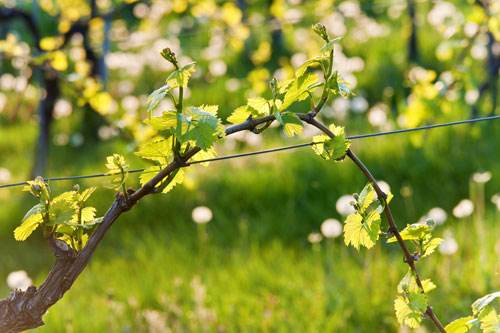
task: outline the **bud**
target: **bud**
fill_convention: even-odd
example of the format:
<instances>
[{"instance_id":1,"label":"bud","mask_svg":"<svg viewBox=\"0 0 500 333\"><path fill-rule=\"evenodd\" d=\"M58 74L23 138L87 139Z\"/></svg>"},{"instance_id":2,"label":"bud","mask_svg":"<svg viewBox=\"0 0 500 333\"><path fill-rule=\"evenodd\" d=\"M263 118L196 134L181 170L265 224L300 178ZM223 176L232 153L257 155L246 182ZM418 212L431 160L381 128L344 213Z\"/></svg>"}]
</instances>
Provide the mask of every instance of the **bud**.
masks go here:
<instances>
[{"instance_id":1,"label":"bud","mask_svg":"<svg viewBox=\"0 0 500 333\"><path fill-rule=\"evenodd\" d=\"M318 24L314 24L312 28L314 32L320 36L324 41L329 42L329 38L326 28L323 24L317 23Z\"/></svg>"},{"instance_id":2,"label":"bud","mask_svg":"<svg viewBox=\"0 0 500 333\"><path fill-rule=\"evenodd\" d=\"M75 184L73 187L73 189L74 191L79 192L80 191L80 187L79 184Z\"/></svg>"},{"instance_id":3,"label":"bud","mask_svg":"<svg viewBox=\"0 0 500 333\"><path fill-rule=\"evenodd\" d=\"M168 61L173 65L178 68L178 64L175 53L169 48L164 48L161 52L162 57Z\"/></svg>"}]
</instances>

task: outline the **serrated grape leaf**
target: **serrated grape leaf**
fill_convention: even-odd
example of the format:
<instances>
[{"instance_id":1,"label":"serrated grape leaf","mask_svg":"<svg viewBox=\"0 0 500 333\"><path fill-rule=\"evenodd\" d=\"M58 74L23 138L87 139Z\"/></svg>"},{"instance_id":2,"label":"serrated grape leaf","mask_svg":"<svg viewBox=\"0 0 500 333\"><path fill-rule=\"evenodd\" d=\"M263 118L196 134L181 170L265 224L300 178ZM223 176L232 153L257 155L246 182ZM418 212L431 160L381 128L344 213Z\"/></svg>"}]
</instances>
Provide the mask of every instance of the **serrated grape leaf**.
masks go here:
<instances>
[{"instance_id":1,"label":"serrated grape leaf","mask_svg":"<svg viewBox=\"0 0 500 333\"><path fill-rule=\"evenodd\" d=\"M257 97L255 98L249 98L247 102L247 106L251 109L252 114L259 116L266 115L270 114L270 102L265 99L261 97Z\"/></svg>"},{"instance_id":2,"label":"serrated grape leaf","mask_svg":"<svg viewBox=\"0 0 500 333\"><path fill-rule=\"evenodd\" d=\"M317 82L317 78L315 74L308 73L296 78L290 85L286 91L283 101L283 103L280 108L280 111L283 111L287 109L294 103L306 99L309 95L309 90L311 86Z\"/></svg>"},{"instance_id":3,"label":"serrated grape leaf","mask_svg":"<svg viewBox=\"0 0 500 333\"><path fill-rule=\"evenodd\" d=\"M415 223L417 224L413 224L407 225L402 231L401 229L400 234L403 240L421 240L425 238L426 236L430 235L430 228L427 224ZM392 243L397 241L397 239L393 236L387 240L387 243Z\"/></svg>"},{"instance_id":4,"label":"serrated grape leaf","mask_svg":"<svg viewBox=\"0 0 500 333\"><path fill-rule=\"evenodd\" d=\"M75 201L75 194L78 192L74 191L68 191L56 196L52 201L51 200L52 204L56 204L60 202L64 202L71 203Z\"/></svg>"},{"instance_id":5,"label":"serrated grape leaf","mask_svg":"<svg viewBox=\"0 0 500 333\"><path fill-rule=\"evenodd\" d=\"M311 59L309 59L300 66L297 70L295 74L296 77L299 78L306 74L307 70L311 68L315 68L319 67L323 69L326 69L328 65L329 60L327 56L318 56Z\"/></svg>"},{"instance_id":6,"label":"serrated grape leaf","mask_svg":"<svg viewBox=\"0 0 500 333\"><path fill-rule=\"evenodd\" d=\"M361 245L369 249L375 245L375 243L378 239L380 231L380 215L372 217L363 221L363 217L359 213L355 213L348 216L345 222L344 231L344 241L346 245L353 245L358 251Z\"/></svg>"},{"instance_id":7,"label":"serrated grape leaf","mask_svg":"<svg viewBox=\"0 0 500 333\"><path fill-rule=\"evenodd\" d=\"M82 202L86 202L95 191L96 189L95 187L91 187L82 191L80 195L79 193L79 201Z\"/></svg>"},{"instance_id":8,"label":"serrated grape leaf","mask_svg":"<svg viewBox=\"0 0 500 333\"><path fill-rule=\"evenodd\" d=\"M289 113L282 113L281 115L281 119L284 124L284 128L283 128L286 135L290 137L298 134L302 133L303 129L303 125L301 121L295 114Z\"/></svg>"},{"instance_id":9,"label":"serrated grape leaf","mask_svg":"<svg viewBox=\"0 0 500 333\"><path fill-rule=\"evenodd\" d=\"M134 153L139 157L153 161L154 161L162 165L168 164L167 163L172 154L172 140L173 139L169 138L156 137L139 145L138 150Z\"/></svg>"},{"instance_id":10,"label":"serrated grape leaf","mask_svg":"<svg viewBox=\"0 0 500 333\"><path fill-rule=\"evenodd\" d=\"M246 105L245 106L241 106L235 109L231 115L227 118L227 121L233 124L236 124L241 123L245 121L250 117L252 113L251 112Z\"/></svg>"},{"instance_id":11,"label":"serrated grape leaf","mask_svg":"<svg viewBox=\"0 0 500 333\"><path fill-rule=\"evenodd\" d=\"M191 107L184 117L189 120L191 124L183 135L182 138L182 143L190 140L195 141L196 145L202 149L205 150L211 147L215 141L219 139L219 137L223 135L224 129L219 119L215 114L218 107L214 106L210 106L210 111L205 110L202 105L201 107Z\"/></svg>"},{"instance_id":12,"label":"serrated grape leaf","mask_svg":"<svg viewBox=\"0 0 500 333\"><path fill-rule=\"evenodd\" d=\"M496 311L493 307L485 307L481 312L478 317L480 323L480 327L483 333L496 333L500 332L500 321L498 315Z\"/></svg>"},{"instance_id":13,"label":"serrated grape leaf","mask_svg":"<svg viewBox=\"0 0 500 333\"><path fill-rule=\"evenodd\" d=\"M23 241L27 239L31 234L43 221L43 217L42 213L38 212L34 212L22 221L22 224L14 230L14 238L18 241Z\"/></svg>"},{"instance_id":14,"label":"serrated grape leaf","mask_svg":"<svg viewBox=\"0 0 500 333\"><path fill-rule=\"evenodd\" d=\"M197 124L194 128L190 129L183 137L183 142L190 140L196 141L196 145L202 149L207 149L211 147L214 142L218 139L218 133L214 127L207 123L201 123Z\"/></svg>"},{"instance_id":15,"label":"serrated grape leaf","mask_svg":"<svg viewBox=\"0 0 500 333\"><path fill-rule=\"evenodd\" d=\"M173 189L176 185L180 184L184 181L185 175L185 173L183 169L178 169L174 172L176 172L169 184L163 189L162 193L167 193Z\"/></svg>"},{"instance_id":16,"label":"serrated grape leaf","mask_svg":"<svg viewBox=\"0 0 500 333\"><path fill-rule=\"evenodd\" d=\"M161 170L161 167L159 166L152 166L147 168L139 175L139 179L141 186L142 186L148 182L154 177L155 177L157 173Z\"/></svg>"},{"instance_id":17,"label":"serrated grape leaf","mask_svg":"<svg viewBox=\"0 0 500 333\"><path fill-rule=\"evenodd\" d=\"M466 316L468 317L464 317L457 319L446 325L445 330L448 333L467 333L472 327L471 321L473 321L475 317L471 316Z\"/></svg>"},{"instance_id":18,"label":"serrated grape leaf","mask_svg":"<svg viewBox=\"0 0 500 333\"><path fill-rule=\"evenodd\" d=\"M169 110L162 113L162 115L157 117L152 117L148 119L145 120L145 123L149 125L158 131L169 131L173 133L176 127L177 121L177 116L176 111Z\"/></svg>"},{"instance_id":19,"label":"serrated grape leaf","mask_svg":"<svg viewBox=\"0 0 500 333\"><path fill-rule=\"evenodd\" d=\"M425 294L412 294L410 298L406 298L402 296L397 296L395 300L394 305L396 316L399 323L407 326L411 328L417 328L419 327L423 317L423 313L427 307L427 298Z\"/></svg>"},{"instance_id":20,"label":"serrated grape leaf","mask_svg":"<svg viewBox=\"0 0 500 333\"><path fill-rule=\"evenodd\" d=\"M122 155L118 154L114 154L110 156L107 156L106 161L105 167L108 169L108 173L111 174L118 174L124 172L128 170L128 165L125 160L125 159Z\"/></svg>"},{"instance_id":21,"label":"serrated grape leaf","mask_svg":"<svg viewBox=\"0 0 500 333\"><path fill-rule=\"evenodd\" d=\"M193 62L182 67L177 70L173 71L167 78L166 82L168 86L169 86L173 89L174 88L181 87L186 88L188 84L189 80L191 76L195 71L195 63Z\"/></svg>"},{"instance_id":22,"label":"serrated grape leaf","mask_svg":"<svg viewBox=\"0 0 500 333\"><path fill-rule=\"evenodd\" d=\"M76 202L69 200L64 200L52 201L50 208L49 215L49 220L48 225L69 224L71 223L75 210ZM74 198L74 194L72 197Z\"/></svg>"},{"instance_id":23,"label":"serrated grape leaf","mask_svg":"<svg viewBox=\"0 0 500 333\"><path fill-rule=\"evenodd\" d=\"M346 139L343 128L339 127L335 127L335 137L331 138L326 135L319 135L313 137L313 143L314 143L312 147L315 153L322 157L323 159L328 160L332 159L336 161L342 160L344 158L347 151L350 146L350 141Z\"/></svg>"},{"instance_id":24,"label":"serrated grape leaf","mask_svg":"<svg viewBox=\"0 0 500 333\"><path fill-rule=\"evenodd\" d=\"M399 283L397 289L399 294L410 293L420 293L421 291L410 269L408 271L401 281ZM435 289L436 285L429 279L425 279L421 281L425 294Z\"/></svg>"},{"instance_id":25,"label":"serrated grape leaf","mask_svg":"<svg viewBox=\"0 0 500 333\"><path fill-rule=\"evenodd\" d=\"M372 203L376 202L377 200L377 194L373 187L372 183L367 183L359 195L358 201L358 205L361 213L363 213L367 211L368 207L372 205Z\"/></svg>"},{"instance_id":26,"label":"serrated grape leaf","mask_svg":"<svg viewBox=\"0 0 500 333\"><path fill-rule=\"evenodd\" d=\"M246 121L250 116L258 117L270 114L270 101L260 97L253 98L249 98L246 105L236 108L233 112L226 120L231 123L236 124Z\"/></svg>"},{"instance_id":27,"label":"serrated grape leaf","mask_svg":"<svg viewBox=\"0 0 500 333\"><path fill-rule=\"evenodd\" d=\"M279 81L278 86L278 92L281 94L285 93L292 84L294 81L294 79L286 79L288 80Z\"/></svg>"},{"instance_id":28,"label":"serrated grape leaf","mask_svg":"<svg viewBox=\"0 0 500 333\"><path fill-rule=\"evenodd\" d=\"M94 220L95 220L96 210L96 208L92 207L84 207L81 211L81 223L84 224L88 223Z\"/></svg>"},{"instance_id":29,"label":"serrated grape leaf","mask_svg":"<svg viewBox=\"0 0 500 333\"><path fill-rule=\"evenodd\" d=\"M441 238L433 238L426 241L424 241L422 257L426 257L433 253L438 246L443 242L443 239Z\"/></svg>"}]
</instances>

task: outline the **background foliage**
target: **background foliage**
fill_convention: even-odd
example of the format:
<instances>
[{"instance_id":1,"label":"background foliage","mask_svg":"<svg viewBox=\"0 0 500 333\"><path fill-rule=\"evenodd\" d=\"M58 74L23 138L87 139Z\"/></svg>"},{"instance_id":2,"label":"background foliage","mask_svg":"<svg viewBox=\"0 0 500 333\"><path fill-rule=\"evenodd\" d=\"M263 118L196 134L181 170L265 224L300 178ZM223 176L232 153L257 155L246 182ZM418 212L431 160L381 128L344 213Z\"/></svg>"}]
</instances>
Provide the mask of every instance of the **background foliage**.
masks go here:
<instances>
[{"instance_id":1,"label":"background foliage","mask_svg":"<svg viewBox=\"0 0 500 333\"><path fill-rule=\"evenodd\" d=\"M267 91L270 77L285 79L293 75L292 69L319 51L320 43L310 30L311 23L322 21L333 36L344 36L336 49L336 65L356 96L329 101L323 120L346 126L349 135L498 113L494 66L499 56L498 5L462 2L252 1L223 2L207 1L157 1L128 4L117 1L95 1L99 14L121 9L120 15L96 15L87 1L3 1L2 8L20 8L32 14L40 25L39 51L22 20L11 20L0 27L1 72L0 113L1 183L26 179L30 173L40 124L36 106L43 94L43 73L53 72L60 80L60 92L54 107L47 175L83 174L103 170L103 161L110 152L121 152L133 166L145 165L131 154L151 134L141 121L147 117L146 100L148 93L161 86L171 68L158 54L165 46L174 49L183 65L195 60L199 63L185 96L191 105L216 104L222 119L247 100ZM292 153L237 160L193 169L183 184L168 195L149 198L121 219L99 249L90 267L64 299L51 310L41 331L240 331L320 331L398 331L392 304L400 277L405 274L400 255L393 247L377 244L374 251L357 253L340 245L343 240L330 238L310 245L308 238L328 218L343 219L336 207L337 198L360 190L365 182L350 163L332 165L306 150ZM352 142L374 173L390 185L395 197L391 205L400 226L416 222L433 207L442 207L450 216L434 233L459 245L453 252L445 248L421 268L440 287L430 295L435 310L446 322L468 314L471 301L499 287L498 197L500 172L496 156L499 149L498 125L493 122L400 136ZM12 231L33 201L18 190L1 190L0 277L23 268L37 283L45 276L51 257L43 249L41 236L21 245L13 242ZM285 140L279 128L260 137L247 132L216 147L218 154L281 145ZM202 227L192 222L191 211L202 204L213 211L213 221ZM112 198L112 191L98 190L89 201L102 214ZM473 215L455 218L452 209L464 198L471 198L476 207ZM88 20L88 33L74 33L65 44L61 40L73 23ZM483 183L471 178L478 170L491 172L491 181ZM309 139L318 133L307 127L299 138L285 141ZM51 183L58 193L72 189L69 183ZM416 29L412 29L408 8L416 7ZM409 41L414 33L417 37L417 52L412 52ZM103 180L91 180L81 185L109 185ZM173 109L173 105L163 102L159 109ZM139 184L135 176L129 176L129 184ZM293 107L308 110L306 102ZM7 295L7 285L1 284L0 291Z\"/></svg>"}]
</instances>

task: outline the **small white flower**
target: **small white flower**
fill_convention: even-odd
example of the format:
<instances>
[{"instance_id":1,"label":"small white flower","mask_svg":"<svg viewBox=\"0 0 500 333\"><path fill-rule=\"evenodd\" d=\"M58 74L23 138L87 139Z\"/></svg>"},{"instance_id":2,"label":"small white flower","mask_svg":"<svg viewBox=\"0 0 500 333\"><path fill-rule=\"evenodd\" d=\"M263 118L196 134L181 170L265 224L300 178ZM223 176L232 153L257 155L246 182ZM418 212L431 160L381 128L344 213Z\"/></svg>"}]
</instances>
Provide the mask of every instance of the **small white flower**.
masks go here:
<instances>
[{"instance_id":1,"label":"small white flower","mask_svg":"<svg viewBox=\"0 0 500 333\"><path fill-rule=\"evenodd\" d=\"M496 194L492 196L491 201L492 203L496 205L497 210L499 210L500 212L500 194Z\"/></svg>"},{"instance_id":2,"label":"small white flower","mask_svg":"<svg viewBox=\"0 0 500 333\"><path fill-rule=\"evenodd\" d=\"M226 63L222 60L218 59L219 60L213 60L209 65L209 71L214 77L223 76L227 71L227 67Z\"/></svg>"},{"instance_id":3,"label":"small white flower","mask_svg":"<svg viewBox=\"0 0 500 333\"><path fill-rule=\"evenodd\" d=\"M458 218L464 218L469 216L473 213L474 209L474 206L472 201L468 199L462 199L453 209L453 215Z\"/></svg>"},{"instance_id":4,"label":"small white flower","mask_svg":"<svg viewBox=\"0 0 500 333\"><path fill-rule=\"evenodd\" d=\"M355 208L353 207L351 203L355 201L353 196L351 195L343 195L337 200L336 205L336 209L339 214L345 216L349 215L355 212Z\"/></svg>"},{"instance_id":5,"label":"small white flower","mask_svg":"<svg viewBox=\"0 0 500 333\"><path fill-rule=\"evenodd\" d=\"M213 214L209 207L204 206L200 206L195 208L194 208L192 212L192 218L195 223L200 224L205 224L211 221L213 217Z\"/></svg>"},{"instance_id":6,"label":"small white flower","mask_svg":"<svg viewBox=\"0 0 500 333\"><path fill-rule=\"evenodd\" d=\"M326 220L321 224L321 231L324 237L329 238L335 238L341 235L342 233L342 225L338 220L331 218L330 218Z\"/></svg>"},{"instance_id":7,"label":"small white flower","mask_svg":"<svg viewBox=\"0 0 500 333\"><path fill-rule=\"evenodd\" d=\"M357 96L353 98L351 102L351 108L354 112L358 113L362 113L366 111L367 110L369 105L368 104L367 100L363 97L361 96Z\"/></svg>"},{"instance_id":8,"label":"small white flower","mask_svg":"<svg viewBox=\"0 0 500 333\"><path fill-rule=\"evenodd\" d=\"M385 108L382 107L378 105L372 107L369 112L368 115L368 120L371 125L375 127L380 127L384 126L387 122L387 116Z\"/></svg>"},{"instance_id":9,"label":"small white flower","mask_svg":"<svg viewBox=\"0 0 500 333\"><path fill-rule=\"evenodd\" d=\"M377 181L377 184L384 193L387 194L391 192L391 190L390 186L387 182L380 180L381 181Z\"/></svg>"},{"instance_id":10,"label":"small white flower","mask_svg":"<svg viewBox=\"0 0 500 333\"><path fill-rule=\"evenodd\" d=\"M10 289L14 290L18 289L24 291L28 289L32 284L32 282L25 270L21 270L19 271L14 271L9 274L7 278L7 284Z\"/></svg>"},{"instance_id":11,"label":"small white flower","mask_svg":"<svg viewBox=\"0 0 500 333\"><path fill-rule=\"evenodd\" d=\"M477 89L474 89L466 91L465 96L465 100L468 105L473 105L478 100L479 96L479 92Z\"/></svg>"},{"instance_id":12,"label":"small white flower","mask_svg":"<svg viewBox=\"0 0 500 333\"><path fill-rule=\"evenodd\" d=\"M477 172L473 174L472 178L474 182L479 183L485 183L491 180L492 175L491 172L487 171L485 172Z\"/></svg>"},{"instance_id":13,"label":"small white flower","mask_svg":"<svg viewBox=\"0 0 500 333\"><path fill-rule=\"evenodd\" d=\"M10 181L11 179L11 173L8 169L4 168L0 168L0 182L2 183L6 183Z\"/></svg>"},{"instance_id":14,"label":"small white flower","mask_svg":"<svg viewBox=\"0 0 500 333\"><path fill-rule=\"evenodd\" d=\"M54 107L54 116L57 120L58 119L70 116L72 112L72 106L70 102L64 99L59 99L56 103Z\"/></svg>"},{"instance_id":15,"label":"small white flower","mask_svg":"<svg viewBox=\"0 0 500 333\"><path fill-rule=\"evenodd\" d=\"M428 213L427 214L427 218L429 218L433 220L437 225L441 225L442 224L446 221L447 217L447 214L445 210L439 207L435 207L431 209L430 209Z\"/></svg>"},{"instance_id":16,"label":"small white flower","mask_svg":"<svg viewBox=\"0 0 500 333\"><path fill-rule=\"evenodd\" d=\"M225 84L226 89L231 92L233 92L237 90L241 87L241 84L239 80L235 78L230 78L232 79L227 80Z\"/></svg>"},{"instance_id":17,"label":"small white flower","mask_svg":"<svg viewBox=\"0 0 500 333\"><path fill-rule=\"evenodd\" d=\"M321 242L322 238L322 236L321 234L316 232L313 232L309 234L307 238L308 240L311 244L315 244Z\"/></svg>"},{"instance_id":18,"label":"small white flower","mask_svg":"<svg viewBox=\"0 0 500 333\"><path fill-rule=\"evenodd\" d=\"M456 253L458 249L458 245L454 238L450 236L447 236L439 246L439 250L441 254L446 255L452 255Z\"/></svg>"}]
</instances>

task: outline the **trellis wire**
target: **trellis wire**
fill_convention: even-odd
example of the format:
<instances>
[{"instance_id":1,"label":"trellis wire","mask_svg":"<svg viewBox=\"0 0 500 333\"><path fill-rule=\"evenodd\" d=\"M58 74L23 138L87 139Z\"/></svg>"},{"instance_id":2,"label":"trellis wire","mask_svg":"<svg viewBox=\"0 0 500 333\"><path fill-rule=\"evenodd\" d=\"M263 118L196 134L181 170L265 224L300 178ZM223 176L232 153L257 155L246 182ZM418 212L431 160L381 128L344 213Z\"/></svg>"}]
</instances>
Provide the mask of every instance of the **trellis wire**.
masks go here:
<instances>
[{"instance_id":1,"label":"trellis wire","mask_svg":"<svg viewBox=\"0 0 500 333\"><path fill-rule=\"evenodd\" d=\"M405 133L431 129L485 121L500 119L500 115L491 116L443 123L428 125L412 128L380 132L356 135L348 136L348 139L353 140L369 138L389 135ZM234 154L199 160L190 162L186 162L185 166L204 163L252 156L272 153L289 150L312 146L317 143L311 142L267 149L258 151ZM96 173L94 174L44 178L47 181L60 181L82 179L96 178L112 176L116 176L115 174L105 173ZM0 189L25 185L28 182L24 181L23 182L13 183L0 185ZM145 168L143 168L129 170L128 173L137 173L144 172Z\"/></svg>"}]
</instances>

